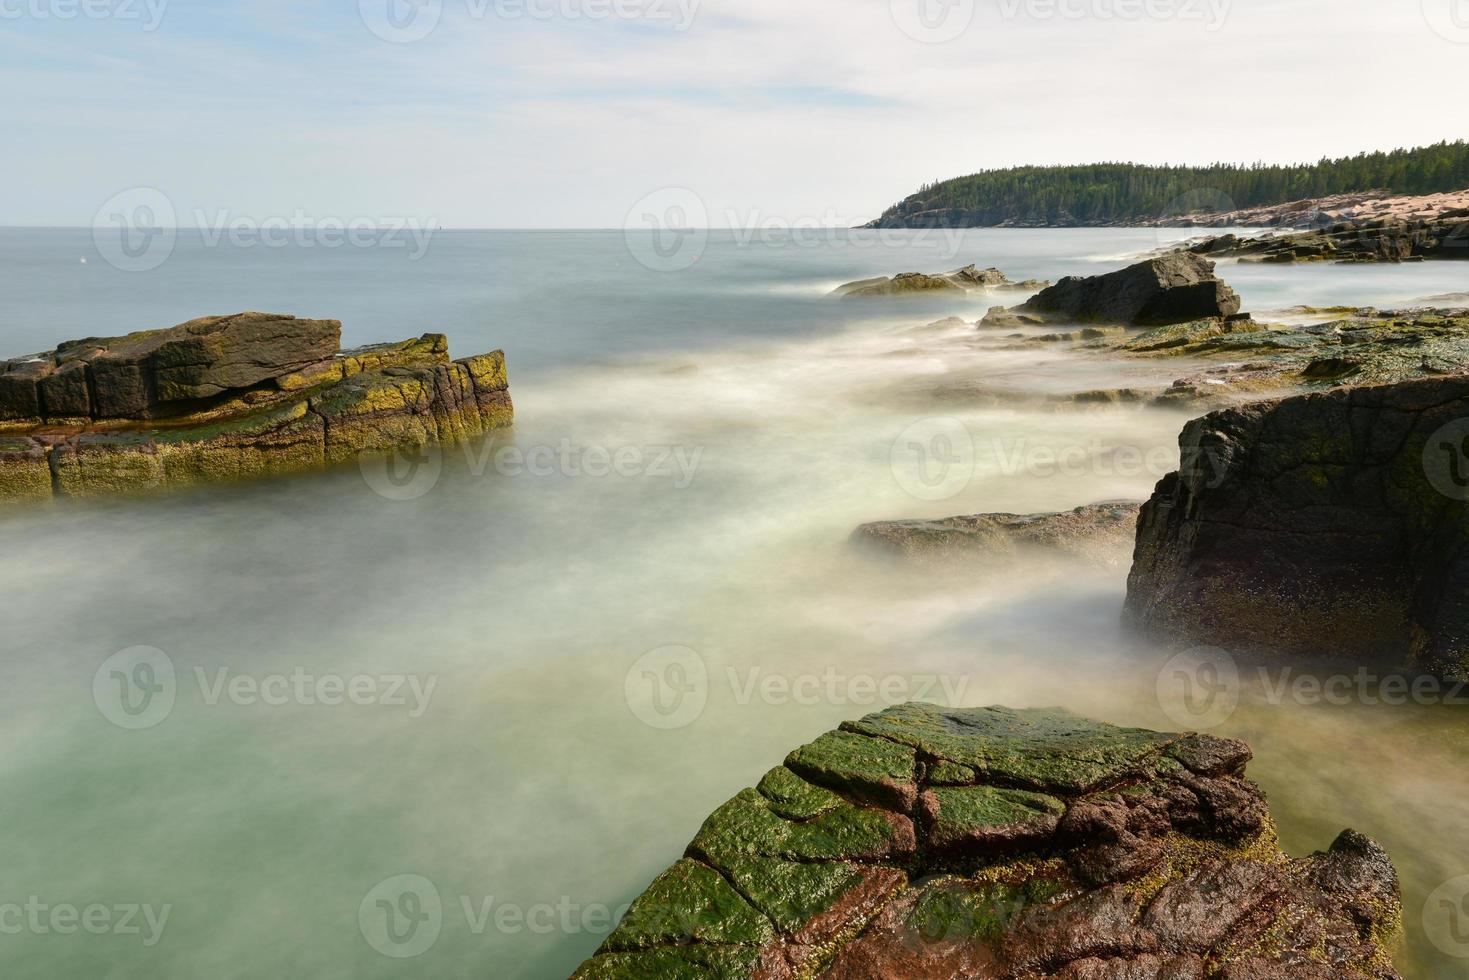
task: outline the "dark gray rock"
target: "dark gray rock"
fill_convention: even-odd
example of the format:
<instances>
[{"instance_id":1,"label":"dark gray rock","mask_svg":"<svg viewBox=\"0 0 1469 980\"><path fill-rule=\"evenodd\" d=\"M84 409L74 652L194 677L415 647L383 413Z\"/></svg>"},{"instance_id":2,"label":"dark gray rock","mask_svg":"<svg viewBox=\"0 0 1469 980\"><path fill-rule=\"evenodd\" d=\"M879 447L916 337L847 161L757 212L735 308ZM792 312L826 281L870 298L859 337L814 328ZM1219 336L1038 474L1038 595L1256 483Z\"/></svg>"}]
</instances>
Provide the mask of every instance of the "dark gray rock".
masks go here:
<instances>
[{"instance_id":1,"label":"dark gray rock","mask_svg":"<svg viewBox=\"0 0 1469 980\"><path fill-rule=\"evenodd\" d=\"M313 320L284 315L250 312L202 318L172 327L113 338L91 338L63 343L54 351L14 363L0 378L0 419L111 419L156 417L179 412L195 404L242 392L271 380L331 359L339 347L341 323L334 320Z\"/></svg>"},{"instance_id":2,"label":"dark gray rock","mask_svg":"<svg viewBox=\"0 0 1469 980\"><path fill-rule=\"evenodd\" d=\"M1469 666L1469 396L1469 376L1455 375L1371 387L1341 388L1216 412L1188 424L1181 435L1182 469L1162 480L1141 514L1126 607L1127 619L1160 638L1264 654L1460 676Z\"/></svg>"},{"instance_id":3,"label":"dark gray rock","mask_svg":"<svg viewBox=\"0 0 1469 980\"><path fill-rule=\"evenodd\" d=\"M1189 253L1173 253L1141 262L1118 271L1094 277L1067 277L1013 311L1085 322L1102 322L1144 326L1157 326L1207 318L1233 316L1240 311L1240 299L1233 289L1214 275L1214 264L1201 256Z\"/></svg>"}]
</instances>

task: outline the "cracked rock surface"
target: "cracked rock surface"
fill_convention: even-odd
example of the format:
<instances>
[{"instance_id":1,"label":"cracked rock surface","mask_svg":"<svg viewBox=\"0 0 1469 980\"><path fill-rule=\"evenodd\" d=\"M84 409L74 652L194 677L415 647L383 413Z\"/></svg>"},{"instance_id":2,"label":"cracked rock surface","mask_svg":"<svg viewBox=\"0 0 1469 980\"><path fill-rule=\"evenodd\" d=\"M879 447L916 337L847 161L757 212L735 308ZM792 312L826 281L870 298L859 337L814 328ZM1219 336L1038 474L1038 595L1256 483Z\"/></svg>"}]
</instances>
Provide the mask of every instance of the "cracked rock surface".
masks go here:
<instances>
[{"instance_id":1,"label":"cracked rock surface","mask_svg":"<svg viewBox=\"0 0 1469 980\"><path fill-rule=\"evenodd\" d=\"M575 980L639 978L970 978L974 980L1203 980L1207 978L1397 978L1389 958L1401 913L1396 872L1375 843L1348 830L1325 852L1297 861L1281 853L1262 791L1242 776L1251 750L1236 740L1113 727L1058 710L950 709L907 703L844 725L802 748L711 815L682 858L649 886Z\"/></svg>"}]
</instances>

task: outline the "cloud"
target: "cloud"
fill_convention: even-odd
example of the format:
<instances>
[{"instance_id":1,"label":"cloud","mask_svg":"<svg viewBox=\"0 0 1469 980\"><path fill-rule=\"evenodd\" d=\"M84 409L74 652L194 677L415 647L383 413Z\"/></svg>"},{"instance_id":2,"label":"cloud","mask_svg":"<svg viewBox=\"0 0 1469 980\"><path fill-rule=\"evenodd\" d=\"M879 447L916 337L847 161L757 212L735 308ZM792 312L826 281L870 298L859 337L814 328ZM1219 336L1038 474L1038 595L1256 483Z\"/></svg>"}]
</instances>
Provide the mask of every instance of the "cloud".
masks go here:
<instances>
[{"instance_id":1,"label":"cloud","mask_svg":"<svg viewBox=\"0 0 1469 980\"><path fill-rule=\"evenodd\" d=\"M0 221L86 225L96 206L123 187L144 184L165 190L184 215L203 208L263 217L299 209L346 217L411 214L455 227L600 227L620 225L630 204L658 186L686 186L702 196L716 225L735 215L860 222L929 179L1026 162L1288 160L1449 138L1462 51L1429 29L1416 4L1385 5L1369 0L1146 0L1171 16L1122 19L1116 6L1145 0L983 0L963 34L945 44L922 43L903 31L888 0L702 0L687 30L676 30L679 0L641 0L673 13L674 20L598 18L613 0L442 0L437 29L416 43L388 44L369 31L353 3L308 6L276 0L241 5L204 1L170 7L155 33L121 23L21 19L0 32L0 81L10 93L0 117L13 146ZM1373 50L1415 67L1412 92L1376 82ZM577 16L509 16L510 3L570 4Z\"/></svg>"}]
</instances>

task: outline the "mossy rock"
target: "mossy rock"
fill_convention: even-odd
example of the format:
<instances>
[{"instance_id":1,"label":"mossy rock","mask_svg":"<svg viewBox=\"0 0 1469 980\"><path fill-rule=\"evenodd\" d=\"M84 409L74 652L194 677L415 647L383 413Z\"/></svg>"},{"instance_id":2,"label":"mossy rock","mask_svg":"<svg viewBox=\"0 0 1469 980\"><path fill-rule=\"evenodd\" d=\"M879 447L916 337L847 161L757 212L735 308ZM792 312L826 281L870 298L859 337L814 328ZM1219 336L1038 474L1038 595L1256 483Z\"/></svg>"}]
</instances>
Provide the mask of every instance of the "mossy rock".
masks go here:
<instances>
[{"instance_id":1,"label":"mossy rock","mask_svg":"<svg viewBox=\"0 0 1469 980\"><path fill-rule=\"evenodd\" d=\"M968 766L985 778L1073 796L1141 772L1177 736L1092 722L1060 709L1021 711L1005 708L938 710L926 705L901 705L841 727L848 733L869 736L911 747L926 757Z\"/></svg>"},{"instance_id":2,"label":"mossy rock","mask_svg":"<svg viewBox=\"0 0 1469 980\"><path fill-rule=\"evenodd\" d=\"M769 801L772 811L789 820L808 820L841 806L845 801L837 794L814 785L800 778L787 767L781 766L768 771L756 788Z\"/></svg>"},{"instance_id":3,"label":"mossy rock","mask_svg":"<svg viewBox=\"0 0 1469 980\"><path fill-rule=\"evenodd\" d=\"M1348 831L1328 852L1295 862L1281 853L1262 793L1242 777L1248 746L1212 736L1150 732L1093 722L1060 710L952 709L909 703L869 716L813 741L709 816L684 858L656 879L577 977L986 977L992 980L1031 980L1039 976L1089 976L1082 964L1103 960L1143 967L1160 948L1178 948L1179 925L1201 920L1217 924L1189 955L1198 977L1208 961L1219 971L1268 967L1283 976L1305 960L1332 963L1334 975L1355 980L1397 980L1388 960L1401 918L1396 876L1380 847ZM925 777L921 795L906 804L890 788L917 772ZM1269 907L1293 910L1290 921L1253 912ZM1044 793L1021 787L1039 781L1053 788Z\"/></svg>"},{"instance_id":4,"label":"mossy rock","mask_svg":"<svg viewBox=\"0 0 1469 980\"><path fill-rule=\"evenodd\" d=\"M686 945L691 943L749 945L760 946L774 939L774 930L769 920L750 905L721 874L700 862L684 859L662 874L631 906L605 945L607 950L623 952L662 946Z\"/></svg>"},{"instance_id":5,"label":"mossy rock","mask_svg":"<svg viewBox=\"0 0 1469 980\"><path fill-rule=\"evenodd\" d=\"M912 828L906 817L877 808L860 806L841 800L838 805L805 819L793 820L778 814L773 803L756 790L746 789L717 810L706 821L691 846L717 863L745 854L804 861L821 860L879 860L912 850Z\"/></svg>"},{"instance_id":6,"label":"mossy rock","mask_svg":"<svg viewBox=\"0 0 1469 980\"><path fill-rule=\"evenodd\" d=\"M573 976L573 980L694 980L740 980L754 976L761 956L759 948L697 945L655 948L631 952L615 952L602 955L584 964Z\"/></svg>"},{"instance_id":7,"label":"mossy rock","mask_svg":"<svg viewBox=\"0 0 1469 980\"><path fill-rule=\"evenodd\" d=\"M901 808L909 807L917 796L916 754L913 748L891 741L869 738L846 731L835 731L823 735L815 741L792 752L786 761L787 767L812 782L858 797L893 804Z\"/></svg>"}]
</instances>

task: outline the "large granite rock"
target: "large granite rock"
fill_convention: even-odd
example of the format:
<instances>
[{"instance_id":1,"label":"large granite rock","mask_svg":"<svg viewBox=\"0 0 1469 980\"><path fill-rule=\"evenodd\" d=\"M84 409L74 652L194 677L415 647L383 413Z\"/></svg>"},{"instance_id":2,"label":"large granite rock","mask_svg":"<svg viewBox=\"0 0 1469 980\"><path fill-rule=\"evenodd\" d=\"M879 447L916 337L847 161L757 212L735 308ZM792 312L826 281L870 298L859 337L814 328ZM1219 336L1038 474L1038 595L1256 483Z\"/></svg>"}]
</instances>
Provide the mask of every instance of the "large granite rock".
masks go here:
<instances>
[{"instance_id":1,"label":"large granite rock","mask_svg":"<svg viewBox=\"0 0 1469 980\"><path fill-rule=\"evenodd\" d=\"M68 342L49 353L0 363L0 500L87 496L312 469L373 453L457 441L509 423L513 415L502 352L451 362L443 335L427 334L418 339L339 352L340 322L256 313L199 319L172 328L113 338Z\"/></svg>"},{"instance_id":2,"label":"large granite rock","mask_svg":"<svg viewBox=\"0 0 1469 980\"><path fill-rule=\"evenodd\" d=\"M1109 501L1080 507L1068 512L1021 515L1001 513L972 515L935 520L906 520L875 522L860 526L854 533L854 541L867 549L923 564L1007 558L1026 550L1051 551L1103 564L1113 563L1118 549L1134 540L1139 505L1135 502Z\"/></svg>"},{"instance_id":3,"label":"large granite rock","mask_svg":"<svg viewBox=\"0 0 1469 980\"><path fill-rule=\"evenodd\" d=\"M1150 259L1115 272L1092 277L1068 277L1042 291L1026 303L1010 311L998 310L985 319L992 325L1005 313L1025 315L1070 322L1100 322L1138 326L1164 325L1214 317L1232 317L1240 312L1240 299L1231 287L1215 276L1213 263L1193 253L1174 253Z\"/></svg>"},{"instance_id":4,"label":"large granite rock","mask_svg":"<svg viewBox=\"0 0 1469 980\"><path fill-rule=\"evenodd\" d=\"M1469 376L1455 375L1378 386L1342 388L1220 411L1189 423L1181 435L1182 469L1162 480L1142 511L1126 606L1128 619L1160 638L1246 651L1460 675L1469 667L1469 437Z\"/></svg>"},{"instance_id":5,"label":"large granite rock","mask_svg":"<svg viewBox=\"0 0 1469 980\"><path fill-rule=\"evenodd\" d=\"M682 858L649 886L575 980L788 978L1017 980L1052 976L1072 980L1202 980L1206 978L1396 978L1389 956L1401 910L1396 872L1386 854L1369 839L1347 830L1326 852L1296 861L1281 853L1263 794L1242 775L1251 751L1240 741L1112 727L1057 710L951 709L908 703L842 726L801 748L710 816Z\"/></svg>"},{"instance_id":6,"label":"large granite rock","mask_svg":"<svg viewBox=\"0 0 1469 980\"><path fill-rule=\"evenodd\" d=\"M929 274L917 272L903 273L893 277L880 277L847 283L834 290L834 295L850 298L864 298L940 292L968 293L972 291L997 290L1033 291L1047 287L1048 283L1036 280L1013 282L998 269L990 268L982 270L972 264L961 269L942 274Z\"/></svg>"}]
</instances>

